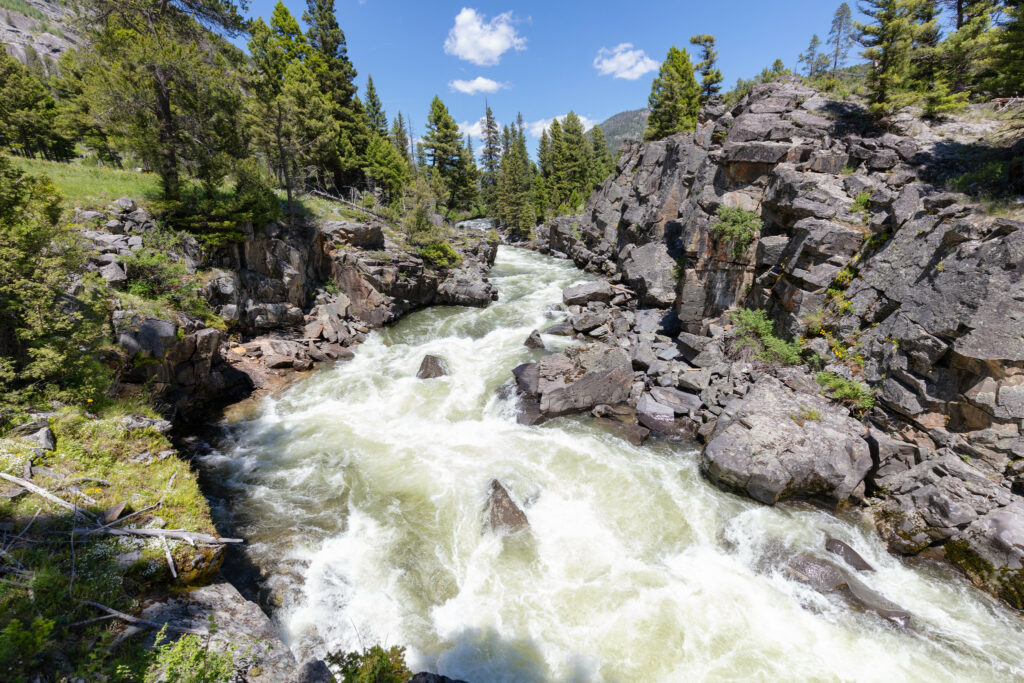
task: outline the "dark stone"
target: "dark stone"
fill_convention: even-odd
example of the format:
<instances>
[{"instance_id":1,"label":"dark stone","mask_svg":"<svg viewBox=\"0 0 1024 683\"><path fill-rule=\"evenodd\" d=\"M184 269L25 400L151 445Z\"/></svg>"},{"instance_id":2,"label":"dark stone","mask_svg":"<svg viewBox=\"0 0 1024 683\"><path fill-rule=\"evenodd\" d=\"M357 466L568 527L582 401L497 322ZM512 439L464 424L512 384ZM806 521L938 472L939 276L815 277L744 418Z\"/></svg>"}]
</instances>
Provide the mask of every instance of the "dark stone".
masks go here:
<instances>
[{"instance_id":1,"label":"dark stone","mask_svg":"<svg viewBox=\"0 0 1024 683\"><path fill-rule=\"evenodd\" d=\"M529 525L526 515L510 496L508 492L498 480L494 479L490 484L490 491L486 513L486 525L493 533L513 533Z\"/></svg>"},{"instance_id":2,"label":"dark stone","mask_svg":"<svg viewBox=\"0 0 1024 683\"><path fill-rule=\"evenodd\" d=\"M569 286L564 289L562 294L563 302L567 305L585 305L590 302L594 301L607 302L611 300L613 293L611 286L607 281L601 280Z\"/></svg>"},{"instance_id":3,"label":"dark stone","mask_svg":"<svg viewBox=\"0 0 1024 683\"><path fill-rule=\"evenodd\" d=\"M873 567L857 553L854 549L844 542L834 538L828 537L825 546L826 550L843 558L850 566L859 571L874 571Z\"/></svg>"},{"instance_id":4,"label":"dark stone","mask_svg":"<svg viewBox=\"0 0 1024 683\"><path fill-rule=\"evenodd\" d=\"M544 343L539 332L537 330L533 330L525 341L524 346L531 349L545 349Z\"/></svg>"},{"instance_id":5,"label":"dark stone","mask_svg":"<svg viewBox=\"0 0 1024 683\"><path fill-rule=\"evenodd\" d=\"M442 358L428 354L424 356L416 376L421 379L426 379L442 377L448 374L448 369L446 363Z\"/></svg>"}]
</instances>

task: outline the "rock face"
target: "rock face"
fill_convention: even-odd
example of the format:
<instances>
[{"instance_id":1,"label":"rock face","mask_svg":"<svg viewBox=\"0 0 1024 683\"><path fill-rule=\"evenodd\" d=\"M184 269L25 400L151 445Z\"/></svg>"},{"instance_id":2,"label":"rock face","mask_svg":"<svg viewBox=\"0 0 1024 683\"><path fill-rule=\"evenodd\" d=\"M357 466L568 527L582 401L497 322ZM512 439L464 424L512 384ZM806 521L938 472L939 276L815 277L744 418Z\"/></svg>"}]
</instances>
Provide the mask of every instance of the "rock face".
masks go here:
<instances>
[{"instance_id":1,"label":"rock face","mask_svg":"<svg viewBox=\"0 0 1024 683\"><path fill-rule=\"evenodd\" d=\"M512 533L529 526L526 515L514 501L501 483L496 479L491 481L490 490L485 516L485 526L495 533Z\"/></svg>"},{"instance_id":2,"label":"rock face","mask_svg":"<svg viewBox=\"0 0 1024 683\"><path fill-rule=\"evenodd\" d=\"M566 292L568 334L628 350L635 377L628 402L657 435L668 422L670 400L652 390L667 387L700 398L700 407L685 414L705 442L704 471L717 483L770 503L790 495L866 499L891 550L910 554L937 545L978 584L1019 605L1018 564L1003 542L1024 532L1016 505L1023 504L1024 338L1024 220L990 215L968 196L947 191L943 179L962 173L963 153L949 154L950 145L969 149L993 127L969 122L927 123L905 114L894 118L891 131L878 130L857 104L835 101L795 80L758 85L731 109L714 99L703 108L696 130L646 144L624 143L615 173L596 190L581 214L561 217L535 231L534 249L566 258L620 287L596 296ZM826 428L841 433L839 442L800 441L833 424L833 413L803 398L821 391L808 371L783 373L754 364L747 375L736 371L752 357L734 352L729 311L739 307L766 310L781 334L820 356L827 371L862 383L872 391L876 405L861 416L869 427L864 437L846 421ZM757 406L746 396L767 371L789 388L771 394L792 408L793 395L824 418L798 424L769 405ZM714 231L721 207L737 207L757 217L747 240L734 243ZM764 443L735 417L764 424L775 410L779 442ZM772 460L753 457L758 447L769 447Z\"/></svg>"},{"instance_id":3,"label":"rock face","mask_svg":"<svg viewBox=\"0 0 1024 683\"><path fill-rule=\"evenodd\" d=\"M868 443L862 438L863 426L844 411L818 396L796 393L771 376L763 376L745 397L735 399L726 407L701 456L701 469L713 482L727 489L740 491L764 503L773 504L784 498L821 496L837 502L847 500L862 483L872 464Z\"/></svg>"}]
</instances>

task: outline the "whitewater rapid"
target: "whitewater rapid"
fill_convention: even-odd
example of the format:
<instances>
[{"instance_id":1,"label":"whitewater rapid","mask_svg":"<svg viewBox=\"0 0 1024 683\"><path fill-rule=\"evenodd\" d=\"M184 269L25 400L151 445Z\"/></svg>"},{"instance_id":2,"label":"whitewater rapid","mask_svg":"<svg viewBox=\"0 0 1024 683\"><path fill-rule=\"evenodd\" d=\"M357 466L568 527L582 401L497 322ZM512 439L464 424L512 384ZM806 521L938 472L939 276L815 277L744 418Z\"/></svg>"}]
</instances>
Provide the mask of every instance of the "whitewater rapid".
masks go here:
<instances>
[{"instance_id":1,"label":"whitewater rapid","mask_svg":"<svg viewBox=\"0 0 1024 683\"><path fill-rule=\"evenodd\" d=\"M248 541L248 558L262 571L280 634L300 658L381 645L403 645L412 671L427 670L470 681L914 680L1007 680L1024 678L1024 627L1021 618L940 564L921 559L908 561L889 556L865 519L836 517L800 504L768 507L719 491L699 477L694 445L655 442L636 448L583 418L560 418L534 428L516 425L513 401L500 391L514 366L542 355L522 346L530 330L550 325L545 308L560 301L562 288L584 277L568 263L502 246L490 277L502 297L486 309L436 308L414 313L390 328L373 332L351 361L318 371L229 426L226 446L201 459L204 473L226 493L222 521ZM787 578L780 563L800 552L829 558L823 548L826 534L843 539L879 570L858 578L912 614L914 627L902 632L872 613L861 613ZM493 478L501 481L525 510L531 528L513 536L497 537L482 530L482 513ZM425 353L444 357L450 376L422 381L414 376ZM563 337L544 337L550 350L572 343Z\"/></svg>"}]
</instances>

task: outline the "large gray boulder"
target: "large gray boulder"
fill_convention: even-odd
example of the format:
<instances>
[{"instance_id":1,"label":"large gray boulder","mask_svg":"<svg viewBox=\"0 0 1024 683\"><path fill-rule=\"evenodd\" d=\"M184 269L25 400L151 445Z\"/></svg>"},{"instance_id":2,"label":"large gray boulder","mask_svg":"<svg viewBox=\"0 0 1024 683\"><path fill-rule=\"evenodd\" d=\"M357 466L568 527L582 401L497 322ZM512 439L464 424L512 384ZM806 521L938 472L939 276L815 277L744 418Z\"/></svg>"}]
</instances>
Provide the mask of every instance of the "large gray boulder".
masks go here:
<instances>
[{"instance_id":1,"label":"large gray boulder","mask_svg":"<svg viewBox=\"0 0 1024 683\"><path fill-rule=\"evenodd\" d=\"M793 578L810 586L815 590L823 594L838 594L853 606L876 614L902 628L910 627L911 615L876 592L841 567L829 561L810 556L801 556L792 560L785 568L785 572Z\"/></svg>"},{"instance_id":2,"label":"large gray boulder","mask_svg":"<svg viewBox=\"0 0 1024 683\"><path fill-rule=\"evenodd\" d=\"M562 294L563 302L567 305L585 305L590 302L595 301L606 302L610 301L613 295L613 291L609 283L603 280L588 282L573 285L564 289Z\"/></svg>"},{"instance_id":3,"label":"large gray boulder","mask_svg":"<svg viewBox=\"0 0 1024 683\"><path fill-rule=\"evenodd\" d=\"M485 513L485 526L494 533L512 533L529 526L526 515L499 481L495 479L490 482L490 492Z\"/></svg>"},{"instance_id":4,"label":"large gray boulder","mask_svg":"<svg viewBox=\"0 0 1024 683\"><path fill-rule=\"evenodd\" d=\"M656 308L667 308L675 304L677 283L674 275L678 265L669 253L667 246L663 243L653 242L639 247L627 246L621 265L623 279L638 293L641 306Z\"/></svg>"},{"instance_id":5,"label":"large gray boulder","mask_svg":"<svg viewBox=\"0 0 1024 683\"><path fill-rule=\"evenodd\" d=\"M946 556L966 573L974 583L998 596L1017 609L1024 609L1024 504L1018 500L1006 506L992 511L976 520L956 539L945 546Z\"/></svg>"},{"instance_id":6,"label":"large gray boulder","mask_svg":"<svg viewBox=\"0 0 1024 683\"><path fill-rule=\"evenodd\" d=\"M834 501L844 501L860 487L872 464L869 447L863 436L864 428L843 409L816 395L795 392L773 377L765 375L760 378L746 395L728 403L700 457L702 472L715 484L725 489L745 494L763 503L772 504L787 498L820 497Z\"/></svg>"},{"instance_id":7,"label":"large gray boulder","mask_svg":"<svg viewBox=\"0 0 1024 683\"><path fill-rule=\"evenodd\" d=\"M569 349L566 353L555 354L542 358L539 364L538 396L540 413L547 418L590 410L600 404L614 404L623 402L628 399L633 378L632 366L628 355L623 349L610 347L602 344L593 344L586 347Z\"/></svg>"},{"instance_id":8,"label":"large gray boulder","mask_svg":"<svg viewBox=\"0 0 1024 683\"><path fill-rule=\"evenodd\" d=\"M430 354L424 356L416 376L421 379L429 379L441 377L448 374L448 369L444 359Z\"/></svg>"}]
</instances>

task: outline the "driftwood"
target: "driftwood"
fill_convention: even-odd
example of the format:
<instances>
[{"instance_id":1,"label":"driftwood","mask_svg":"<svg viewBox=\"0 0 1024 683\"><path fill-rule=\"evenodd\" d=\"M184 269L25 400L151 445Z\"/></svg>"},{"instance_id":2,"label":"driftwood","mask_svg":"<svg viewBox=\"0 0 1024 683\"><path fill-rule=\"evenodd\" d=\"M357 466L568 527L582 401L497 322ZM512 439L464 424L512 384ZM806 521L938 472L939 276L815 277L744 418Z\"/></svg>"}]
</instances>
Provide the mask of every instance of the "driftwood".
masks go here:
<instances>
[{"instance_id":1,"label":"driftwood","mask_svg":"<svg viewBox=\"0 0 1024 683\"><path fill-rule=\"evenodd\" d=\"M132 616L92 601L82 601L82 603L87 605L92 606L105 612L112 618L119 618L133 624L158 629L166 627L168 631L200 635L211 635L206 630L177 627L147 620ZM99 620L93 619L80 622L72 625L79 625Z\"/></svg>"},{"instance_id":2,"label":"driftwood","mask_svg":"<svg viewBox=\"0 0 1024 683\"><path fill-rule=\"evenodd\" d=\"M317 195L332 201L340 203L363 212L384 221L388 220L386 217L370 209L320 190L315 188L313 188L310 192Z\"/></svg>"},{"instance_id":3,"label":"driftwood","mask_svg":"<svg viewBox=\"0 0 1024 683\"><path fill-rule=\"evenodd\" d=\"M134 535L169 538L186 541L192 545L199 543L209 545L218 545L230 543L243 543L244 539L223 538L201 533L195 533L177 529L170 530L160 529L126 529L106 527L92 529L75 529L76 534L86 535L92 533L108 534L121 536Z\"/></svg>"},{"instance_id":4,"label":"driftwood","mask_svg":"<svg viewBox=\"0 0 1024 683\"><path fill-rule=\"evenodd\" d=\"M166 537L161 537L161 540L165 554L166 559L173 578L177 578L177 573L176 569L170 549Z\"/></svg>"},{"instance_id":5,"label":"driftwood","mask_svg":"<svg viewBox=\"0 0 1024 683\"><path fill-rule=\"evenodd\" d=\"M72 511L76 515L92 521L93 517L84 510L73 504L67 502L27 480L4 473L0 473L0 477L18 485L33 493L35 493L60 506Z\"/></svg>"},{"instance_id":6,"label":"driftwood","mask_svg":"<svg viewBox=\"0 0 1024 683\"><path fill-rule=\"evenodd\" d=\"M626 287L614 284L609 283L609 285L612 289L619 290L634 296L637 294L634 291Z\"/></svg>"}]
</instances>

